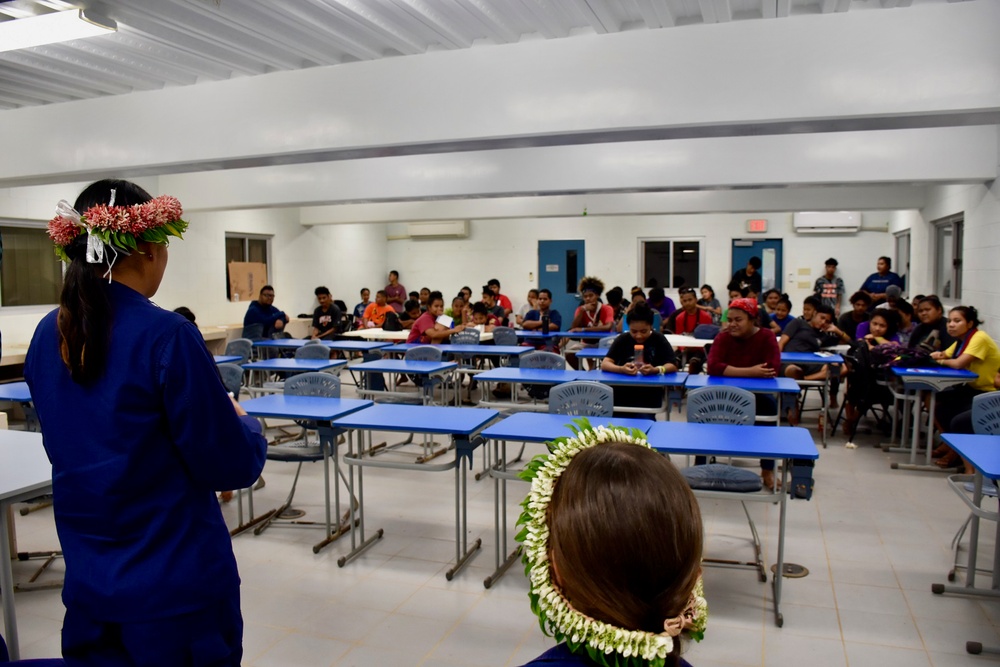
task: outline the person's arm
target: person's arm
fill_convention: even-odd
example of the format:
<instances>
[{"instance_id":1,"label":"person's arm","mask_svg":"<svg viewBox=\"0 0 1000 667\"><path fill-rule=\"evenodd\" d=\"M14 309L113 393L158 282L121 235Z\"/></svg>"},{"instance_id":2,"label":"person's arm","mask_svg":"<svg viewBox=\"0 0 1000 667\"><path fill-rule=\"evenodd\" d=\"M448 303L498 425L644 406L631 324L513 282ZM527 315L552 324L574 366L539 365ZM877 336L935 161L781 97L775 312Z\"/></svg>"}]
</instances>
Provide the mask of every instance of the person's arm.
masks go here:
<instances>
[{"instance_id":1,"label":"person's arm","mask_svg":"<svg viewBox=\"0 0 1000 667\"><path fill-rule=\"evenodd\" d=\"M599 323L589 329L592 331L601 331L610 332L614 323L614 316L613 309L606 304L602 306L598 305L598 313Z\"/></svg>"},{"instance_id":2,"label":"person's arm","mask_svg":"<svg viewBox=\"0 0 1000 667\"><path fill-rule=\"evenodd\" d=\"M574 314L574 316L568 331L572 332L578 331L584 327L582 327L584 319L584 306L579 306Z\"/></svg>"},{"instance_id":3,"label":"person's arm","mask_svg":"<svg viewBox=\"0 0 1000 667\"><path fill-rule=\"evenodd\" d=\"M822 331L826 334L830 334L837 337L839 343L849 343L851 339L849 335L840 329L840 328L832 322Z\"/></svg>"},{"instance_id":4,"label":"person's arm","mask_svg":"<svg viewBox=\"0 0 1000 667\"><path fill-rule=\"evenodd\" d=\"M555 310L550 310L549 317L549 331L560 331L562 322L561 314Z\"/></svg>"},{"instance_id":5,"label":"person's arm","mask_svg":"<svg viewBox=\"0 0 1000 667\"><path fill-rule=\"evenodd\" d=\"M785 346L790 339L789 335L781 333L778 341L778 345L779 351L783 351Z\"/></svg>"},{"instance_id":6,"label":"person's arm","mask_svg":"<svg viewBox=\"0 0 1000 667\"><path fill-rule=\"evenodd\" d=\"M845 288L842 278L836 278L835 317L839 317L841 313L842 304Z\"/></svg>"},{"instance_id":7,"label":"person's arm","mask_svg":"<svg viewBox=\"0 0 1000 667\"><path fill-rule=\"evenodd\" d=\"M654 341L653 360L659 363L649 364L643 364L640 368L640 372L645 375L673 373L678 371L676 355L670 343L664 338L663 339Z\"/></svg>"},{"instance_id":8,"label":"person's arm","mask_svg":"<svg viewBox=\"0 0 1000 667\"><path fill-rule=\"evenodd\" d=\"M781 328L774 319L771 319L769 323L769 327L772 332L777 336L782 336L783 333Z\"/></svg>"},{"instance_id":9,"label":"person's arm","mask_svg":"<svg viewBox=\"0 0 1000 667\"><path fill-rule=\"evenodd\" d=\"M441 324L435 323L433 327L424 332L432 344L436 344L444 342L453 334L464 330L467 326L463 325L459 325L453 328L448 328Z\"/></svg>"},{"instance_id":10,"label":"person's arm","mask_svg":"<svg viewBox=\"0 0 1000 667\"><path fill-rule=\"evenodd\" d=\"M206 490L221 491L248 487L256 481L264 466L267 444L258 419L239 415L224 387L202 338L196 327L183 325L167 342L160 356L158 379L162 388L165 414L164 425L188 473L196 485Z\"/></svg>"},{"instance_id":11,"label":"person's arm","mask_svg":"<svg viewBox=\"0 0 1000 667\"><path fill-rule=\"evenodd\" d=\"M542 325L541 318L541 314L534 310L530 310L525 316L522 322L522 327L524 330L531 331L540 329ZM538 314L538 319L533 319L534 314ZM530 316L532 319L528 319Z\"/></svg>"},{"instance_id":12,"label":"person's arm","mask_svg":"<svg viewBox=\"0 0 1000 667\"><path fill-rule=\"evenodd\" d=\"M622 338L618 338L611 346L602 361L601 366L601 371L630 375L636 375L638 368L634 361L629 361L622 363L617 363L616 360L621 360L628 357L628 353L625 349L626 343Z\"/></svg>"}]
</instances>

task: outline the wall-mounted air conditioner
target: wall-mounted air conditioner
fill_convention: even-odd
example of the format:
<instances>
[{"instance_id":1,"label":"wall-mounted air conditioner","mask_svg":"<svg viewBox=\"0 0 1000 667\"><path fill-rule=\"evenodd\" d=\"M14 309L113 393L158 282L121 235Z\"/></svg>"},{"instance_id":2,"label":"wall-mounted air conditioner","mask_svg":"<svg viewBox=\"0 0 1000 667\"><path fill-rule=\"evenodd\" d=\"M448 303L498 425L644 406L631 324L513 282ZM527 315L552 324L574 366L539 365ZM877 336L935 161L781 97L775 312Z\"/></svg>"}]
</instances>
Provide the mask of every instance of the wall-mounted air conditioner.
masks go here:
<instances>
[{"instance_id":1,"label":"wall-mounted air conditioner","mask_svg":"<svg viewBox=\"0 0 1000 667\"><path fill-rule=\"evenodd\" d=\"M793 226L796 232L801 233L854 233L858 231L861 225L861 212L854 212L842 211L838 212L798 212L793 215Z\"/></svg>"},{"instance_id":2,"label":"wall-mounted air conditioner","mask_svg":"<svg viewBox=\"0 0 1000 667\"><path fill-rule=\"evenodd\" d=\"M469 221L447 221L413 222L407 224L407 228L408 234L411 239L456 239L467 238L469 235Z\"/></svg>"}]
</instances>

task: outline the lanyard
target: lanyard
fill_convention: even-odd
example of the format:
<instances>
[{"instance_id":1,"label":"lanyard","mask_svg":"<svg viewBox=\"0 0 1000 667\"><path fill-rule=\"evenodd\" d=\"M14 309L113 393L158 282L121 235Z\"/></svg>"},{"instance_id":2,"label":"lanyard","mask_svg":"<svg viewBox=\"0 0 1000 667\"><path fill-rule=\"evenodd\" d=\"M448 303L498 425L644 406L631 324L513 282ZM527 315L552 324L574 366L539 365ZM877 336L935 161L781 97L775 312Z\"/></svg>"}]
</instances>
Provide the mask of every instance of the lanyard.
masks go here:
<instances>
[{"instance_id":1,"label":"lanyard","mask_svg":"<svg viewBox=\"0 0 1000 667\"><path fill-rule=\"evenodd\" d=\"M956 350L952 358L958 358L963 352L967 347L973 336L977 333L978 329L974 327L967 334L964 339L960 341L958 345L956 346Z\"/></svg>"}]
</instances>

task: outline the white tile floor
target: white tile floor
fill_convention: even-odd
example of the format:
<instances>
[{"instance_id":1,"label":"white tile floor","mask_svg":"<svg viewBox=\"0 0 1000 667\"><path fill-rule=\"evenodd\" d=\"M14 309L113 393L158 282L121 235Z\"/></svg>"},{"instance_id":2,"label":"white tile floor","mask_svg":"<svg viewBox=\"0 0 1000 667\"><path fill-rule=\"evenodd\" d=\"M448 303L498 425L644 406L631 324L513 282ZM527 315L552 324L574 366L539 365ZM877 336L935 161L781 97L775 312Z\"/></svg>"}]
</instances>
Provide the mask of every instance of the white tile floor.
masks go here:
<instances>
[{"instance_id":1,"label":"white tile floor","mask_svg":"<svg viewBox=\"0 0 1000 667\"><path fill-rule=\"evenodd\" d=\"M845 449L843 436L834 437L817 464L815 498L789 503L786 559L809 568L806 579L785 579L783 628L774 627L770 588L749 571L711 568L704 575L711 617L705 642L690 646L685 657L697 667L741 665L876 666L956 666L988 663L990 658L965 654L967 638L1000 645L1000 603L932 595L931 583L944 581L952 560L948 544L965 511L940 474L891 471L889 461L902 458L871 447L880 437L861 435L856 450ZM453 472L428 474L370 468L365 474L368 529L385 528L385 536L362 557L340 569L335 561L349 549L346 537L315 556L310 548L320 534L316 530L276 526L257 537L247 533L233 540L242 576L246 666L520 665L550 646L528 608L523 571L518 563L488 592L481 582L493 570L493 490L490 481L469 482L469 538L482 537L483 549L451 583L443 576L454 556ZM16 598L23 657L57 656L62 609L57 590L19 593ZM709 556L748 558L747 527L736 503L704 502ZM16 518L20 550L36 550L55 546L51 509ZM275 506L287 492L293 471L291 464L269 463L265 472L267 487L255 496L258 510ZM322 475L318 463L305 468L295 503L315 519L322 518ZM778 507L752 504L769 564L774 560ZM14 562L15 579L28 579L35 564ZM982 548L992 554L992 524L986 524ZM58 578L62 564L57 562L42 580ZM223 508L231 525L235 524L235 506ZM510 500L510 517L517 516L517 499Z\"/></svg>"}]
</instances>

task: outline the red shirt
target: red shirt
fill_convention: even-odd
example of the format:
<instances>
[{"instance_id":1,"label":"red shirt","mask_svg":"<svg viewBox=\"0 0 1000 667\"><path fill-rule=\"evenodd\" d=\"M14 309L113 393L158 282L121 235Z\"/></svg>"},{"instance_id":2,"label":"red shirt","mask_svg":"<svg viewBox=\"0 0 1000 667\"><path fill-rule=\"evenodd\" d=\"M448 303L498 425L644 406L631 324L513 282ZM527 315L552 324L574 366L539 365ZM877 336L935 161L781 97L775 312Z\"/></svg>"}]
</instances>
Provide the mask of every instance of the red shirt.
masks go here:
<instances>
[{"instance_id":1,"label":"red shirt","mask_svg":"<svg viewBox=\"0 0 1000 667\"><path fill-rule=\"evenodd\" d=\"M512 304L508 297L502 294L498 294L496 298L497 298L497 303L506 311L513 311Z\"/></svg>"},{"instance_id":2,"label":"red shirt","mask_svg":"<svg viewBox=\"0 0 1000 667\"><path fill-rule=\"evenodd\" d=\"M722 376L729 365L739 368L745 368L765 363L777 372L781 366L780 353L775 335L768 329L761 328L753 335L745 339L739 339L724 331L717 335L713 342L708 356L707 371L709 375Z\"/></svg>"},{"instance_id":3,"label":"red shirt","mask_svg":"<svg viewBox=\"0 0 1000 667\"><path fill-rule=\"evenodd\" d=\"M407 338L407 343L423 343L428 344L432 341L425 335L425 332L434 328L437 319L428 311L424 313L417 318L414 323Z\"/></svg>"},{"instance_id":4,"label":"red shirt","mask_svg":"<svg viewBox=\"0 0 1000 667\"><path fill-rule=\"evenodd\" d=\"M675 334L687 334L692 333L699 324L712 324L712 319L710 314L705 310L697 309L693 315L682 309L673 312L672 316L674 319L674 330Z\"/></svg>"},{"instance_id":5,"label":"red shirt","mask_svg":"<svg viewBox=\"0 0 1000 667\"><path fill-rule=\"evenodd\" d=\"M576 310L574 316L574 320L578 317L582 317L582 326L585 328L601 324L606 324L612 322L614 318L614 310L610 305L604 304L600 306L597 312L592 315L584 310L584 306L579 306Z\"/></svg>"}]
</instances>

